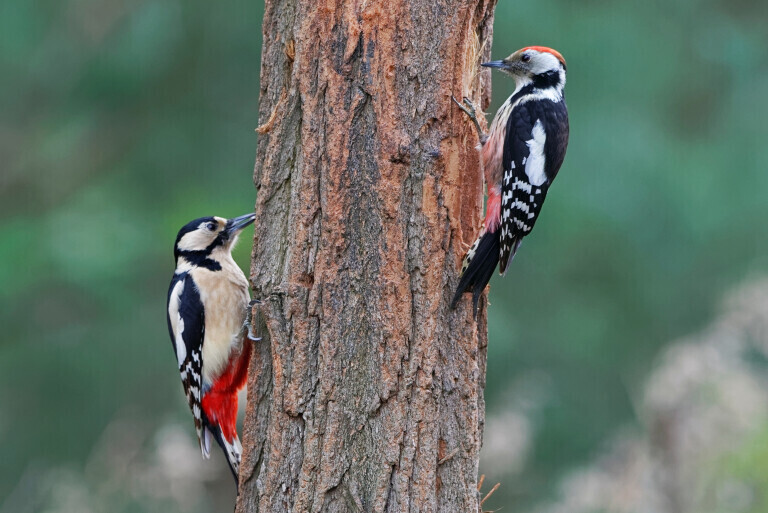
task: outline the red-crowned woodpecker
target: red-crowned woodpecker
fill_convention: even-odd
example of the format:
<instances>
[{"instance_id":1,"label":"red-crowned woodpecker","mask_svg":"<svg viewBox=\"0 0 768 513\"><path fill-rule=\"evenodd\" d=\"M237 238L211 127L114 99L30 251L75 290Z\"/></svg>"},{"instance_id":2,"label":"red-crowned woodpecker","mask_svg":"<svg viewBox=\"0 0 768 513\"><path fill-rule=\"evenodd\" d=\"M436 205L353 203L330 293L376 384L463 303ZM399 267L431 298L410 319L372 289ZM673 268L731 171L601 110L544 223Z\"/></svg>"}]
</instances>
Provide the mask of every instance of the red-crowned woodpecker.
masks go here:
<instances>
[{"instance_id":1,"label":"red-crowned woodpecker","mask_svg":"<svg viewBox=\"0 0 768 513\"><path fill-rule=\"evenodd\" d=\"M474 107L465 97L462 104L453 99L474 122L480 137L480 151L488 193L485 221L478 237L469 250L464 260L459 283L452 304L454 308L464 292L473 291L473 307L476 314L479 297L489 281L497 264L502 276L523 239L533 229L549 188L564 160L569 136L568 115L563 91L566 80L566 62L559 52L546 47L534 46L524 48L502 60L483 63L484 67L496 68L509 75L515 80L515 91L498 110L487 135L483 133L477 120Z\"/></svg>"},{"instance_id":2,"label":"red-crowned woodpecker","mask_svg":"<svg viewBox=\"0 0 768 513\"><path fill-rule=\"evenodd\" d=\"M238 405L237 393L245 384L251 349L246 321L250 298L247 279L232 257L231 252L241 230L254 221L256 214L249 214L234 218L208 217L193 220L178 231L174 249L176 268L168 291L167 312L168 326L188 404L192 411L203 458L210 458L211 437L222 447L233 475L237 479L242 448L236 430L236 420Z\"/></svg>"}]
</instances>

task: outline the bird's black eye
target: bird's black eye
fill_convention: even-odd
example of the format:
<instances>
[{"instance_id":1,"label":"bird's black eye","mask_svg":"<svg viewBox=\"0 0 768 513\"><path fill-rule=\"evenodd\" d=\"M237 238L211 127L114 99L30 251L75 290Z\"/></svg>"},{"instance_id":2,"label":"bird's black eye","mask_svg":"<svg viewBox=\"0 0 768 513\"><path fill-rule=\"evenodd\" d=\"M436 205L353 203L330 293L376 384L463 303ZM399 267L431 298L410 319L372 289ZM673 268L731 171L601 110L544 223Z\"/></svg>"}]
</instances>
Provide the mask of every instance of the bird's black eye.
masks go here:
<instances>
[{"instance_id":1,"label":"bird's black eye","mask_svg":"<svg viewBox=\"0 0 768 513\"><path fill-rule=\"evenodd\" d=\"M213 222L209 222L206 227L210 231L215 231L217 226L217 224Z\"/></svg>"},{"instance_id":2,"label":"bird's black eye","mask_svg":"<svg viewBox=\"0 0 768 513\"><path fill-rule=\"evenodd\" d=\"M521 61L526 63L530 61L531 57L529 54L523 54L521 57Z\"/></svg>"}]
</instances>

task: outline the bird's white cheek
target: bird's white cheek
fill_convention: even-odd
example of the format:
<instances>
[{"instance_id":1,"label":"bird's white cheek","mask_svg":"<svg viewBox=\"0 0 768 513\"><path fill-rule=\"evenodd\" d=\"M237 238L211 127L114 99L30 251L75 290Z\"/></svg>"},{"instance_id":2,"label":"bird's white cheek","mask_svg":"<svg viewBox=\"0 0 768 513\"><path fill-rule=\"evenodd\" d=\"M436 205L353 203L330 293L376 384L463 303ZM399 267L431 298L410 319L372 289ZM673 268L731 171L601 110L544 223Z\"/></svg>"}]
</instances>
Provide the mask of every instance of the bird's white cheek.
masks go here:
<instances>
[{"instance_id":1,"label":"bird's white cheek","mask_svg":"<svg viewBox=\"0 0 768 513\"><path fill-rule=\"evenodd\" d=\"M204 249L211 243L212 239L211 235L203 230L195 230L184 235L180 240L178 244L178 248L183 251L191 251Z\"/></svg>"}]
</instances>

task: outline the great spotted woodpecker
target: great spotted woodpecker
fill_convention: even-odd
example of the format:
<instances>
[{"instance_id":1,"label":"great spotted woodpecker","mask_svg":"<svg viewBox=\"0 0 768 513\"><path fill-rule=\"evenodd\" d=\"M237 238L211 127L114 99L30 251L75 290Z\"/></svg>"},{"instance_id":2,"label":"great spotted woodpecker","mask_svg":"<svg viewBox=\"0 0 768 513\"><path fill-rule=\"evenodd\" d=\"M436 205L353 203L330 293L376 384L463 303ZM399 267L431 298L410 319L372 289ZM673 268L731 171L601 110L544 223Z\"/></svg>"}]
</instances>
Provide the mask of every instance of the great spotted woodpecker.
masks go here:
<instances>
[{"instance_id":1,"label":"great spotted woodpecker","mask_svg":"<svg viewBox=\"0 0 768 513\"><path fill-rule=\"evenodd\" d=\"M208 217L193 220L178 231L174 249L176 268L168 291L167 310L168 326L188 404L192 411L203 458L210 458L211 438L215 439L224 451L230 468L237 482L242 447L236 432L236 418L238 406L237 392L245 385L251 348L246 320L249 303L248 281L230 254L241 231L255 220L255 214L249 214L234 218Z\"/></svg>"},{"instance_id":2,"label":"great spotted woodpecker","mask_svg":"<svg viewBox=\"0 0 768 513\"><path fill-rule=\"evenodd\" d=\"M568 115L563 91L566 80L566 62L559 52L545 47L533 46L521 49L502 60L483 63L483 67L496 68L509 75L515 80L515 90L498 111L492 122L489 134L483 133L476 116L475 108L467 98L463 98L463 104L452 98L475 124L480 136L480 150L488 196L485 220L478 237L469 250L464 260L459 283L452 304L454 308L464 292L473 291L473 309L476 314L479 298L490 279L498 263L501 275L505 274L508 264L519 247L523 238L531 232L537 219L549 188L563 162L567 147L569 134Z\"/></svg>"}]
</instances>

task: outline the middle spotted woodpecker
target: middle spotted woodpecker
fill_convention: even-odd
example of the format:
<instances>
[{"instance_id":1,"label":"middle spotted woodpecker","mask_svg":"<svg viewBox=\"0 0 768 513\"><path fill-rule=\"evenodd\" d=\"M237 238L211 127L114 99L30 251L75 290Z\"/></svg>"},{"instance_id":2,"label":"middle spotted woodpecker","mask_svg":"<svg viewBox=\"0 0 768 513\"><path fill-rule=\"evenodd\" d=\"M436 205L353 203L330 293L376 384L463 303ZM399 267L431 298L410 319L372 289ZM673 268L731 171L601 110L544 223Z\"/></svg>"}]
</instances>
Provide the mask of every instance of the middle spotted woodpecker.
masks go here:
<instances>
[{"instance_id":1,"label":"middle spotted woodpecker","mask_svg":"<svg viewBox=\"0 0 768 513\"><path fill-rule=\"evenodd\" d=\"M464 260L459 283L451 306L455 307L464 292L473 291L473 309L476 314L479 298L498 264L502 275L519 247L523 238L531 232L540 212L549 187L557 174L565 157L569 134L568 115L563 91L566 80L566 62L559 52L545 47L533 46L521 49L502 60L483 63L485 67L496 68L509 75L515 80L515 90L498 111L492 122L489 134L483 134L471 102L464 97L463 104L454 99L457 104L474 122L480 137L480 151L488 193L485 221L478 237L469 250Z\"/></svg>"},{"instance_id":2,"label":"middle spotted woodpecker","mask_svg":"<svg viewBox=\"0 0 768 513\"><path fill-rule=\"evenodd\" d=\"M207 217L194 220L184 226L177 235L174 251L176 267L168 292L167 311L168 326L188 404L192 412L203 457L210 458L211 437L220 445L224 452L233 475L237 482L241 451L241 445L235 428L238 405L237 393L245 384L251 349L250 334L246 321L249 302L248 280L230 255L241 231L255 220L255 214L248 214L235 218Z\"/></svg>"}]
</instances>

